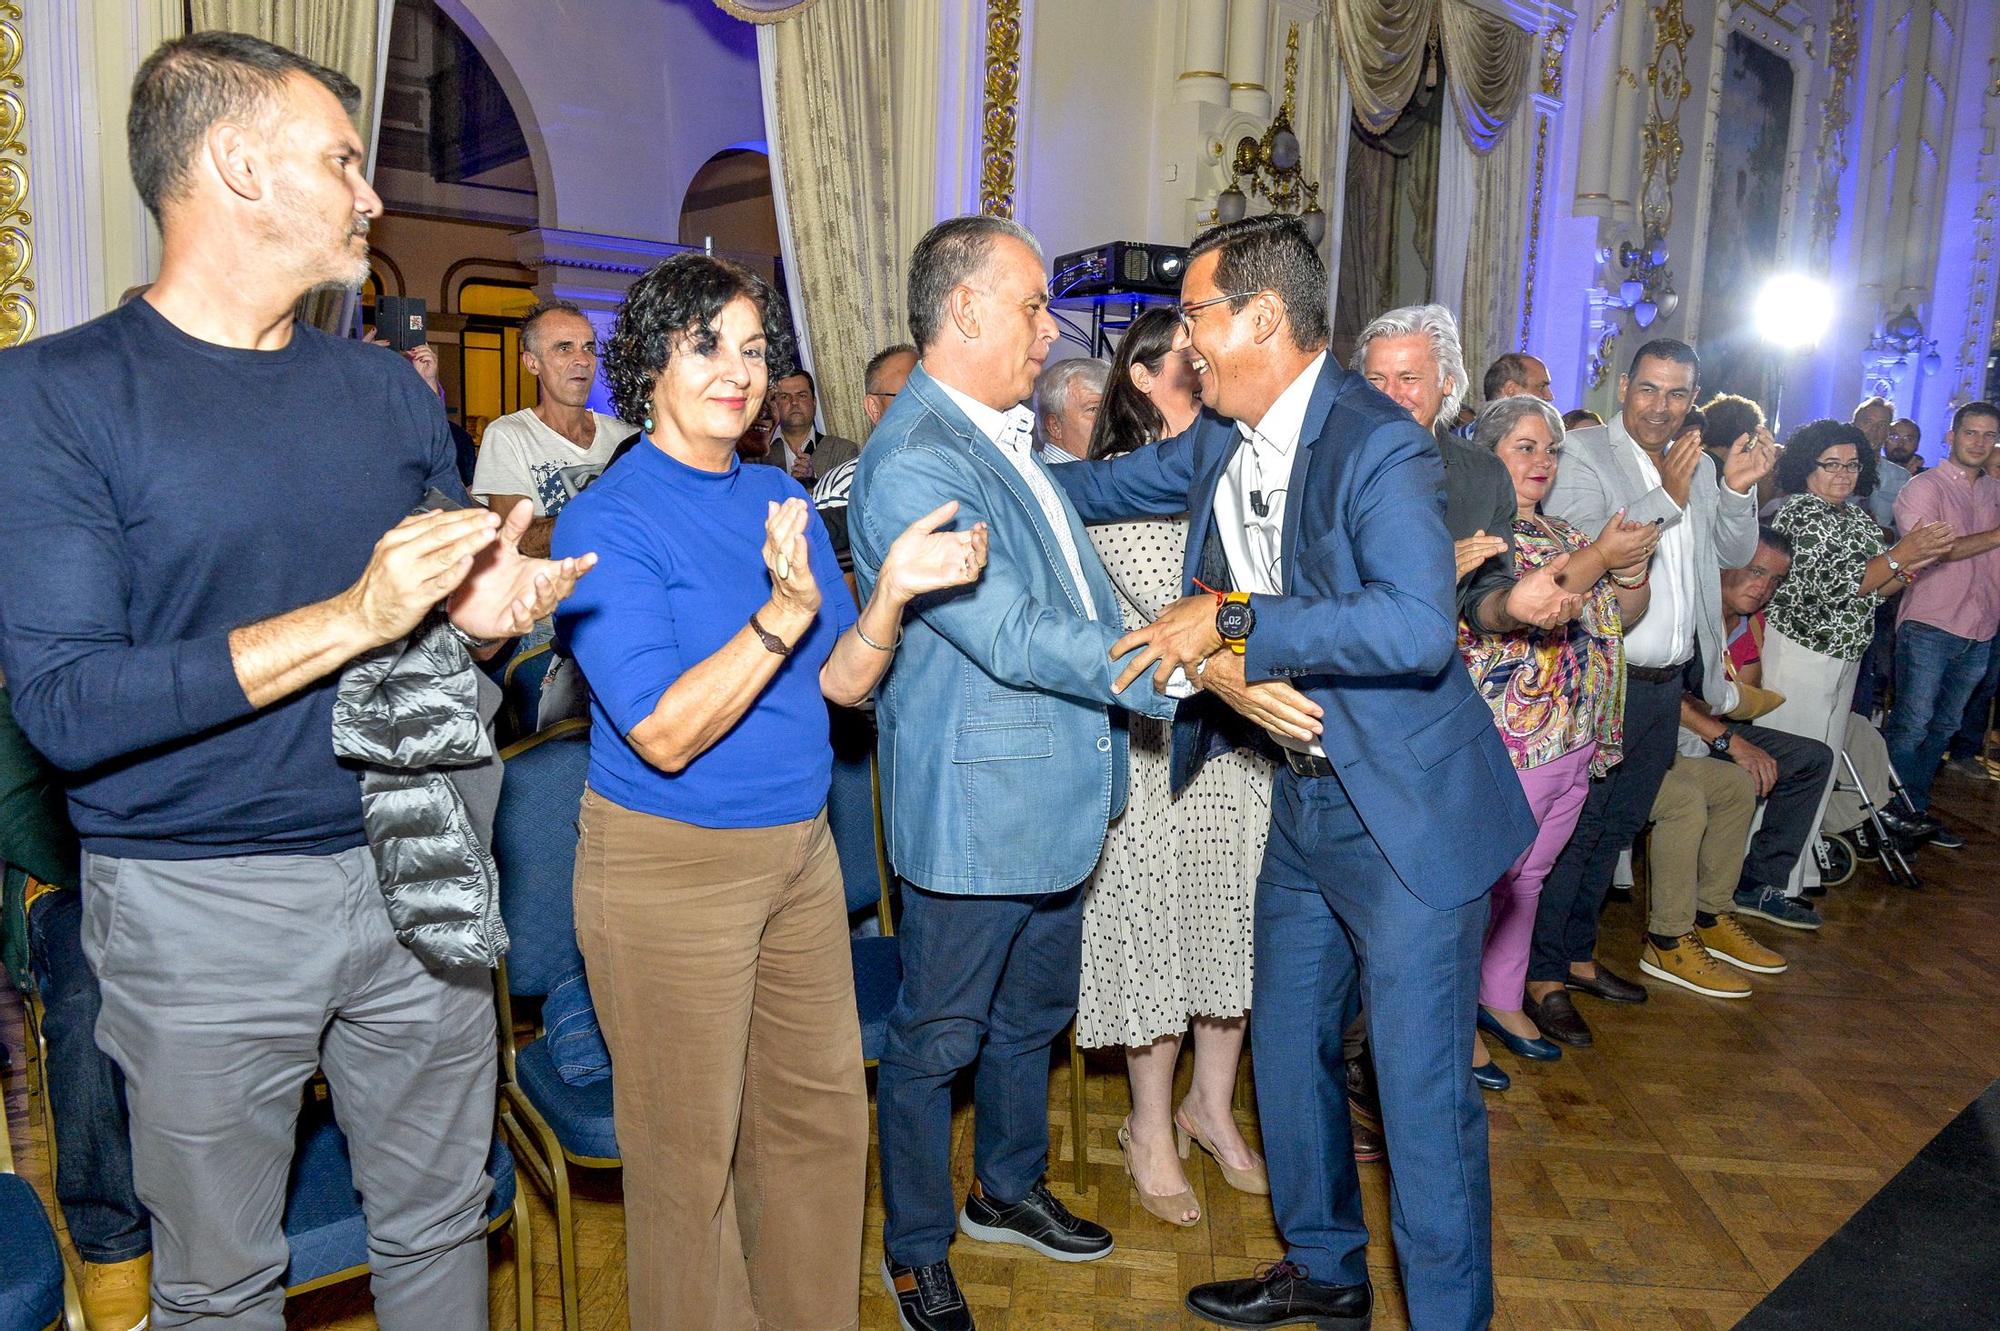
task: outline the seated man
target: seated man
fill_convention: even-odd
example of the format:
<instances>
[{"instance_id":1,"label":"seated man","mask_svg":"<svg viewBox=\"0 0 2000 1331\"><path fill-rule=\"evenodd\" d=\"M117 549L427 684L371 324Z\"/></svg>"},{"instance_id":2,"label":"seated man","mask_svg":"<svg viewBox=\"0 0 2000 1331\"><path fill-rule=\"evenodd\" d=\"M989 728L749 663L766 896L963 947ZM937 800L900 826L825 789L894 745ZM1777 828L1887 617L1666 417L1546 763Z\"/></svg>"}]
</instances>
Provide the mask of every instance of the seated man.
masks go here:
<instances>
[{"instance_id":1,"label":"seated man","mask_svg":"<svg viewBox=\"0 0 2000 1331\"><path fill-rule=\"evenodd\" d=\"M1729 908L1756 805L1756 780L1746 769L1724 760L1681 753L1663 778L1651 812L1653 825L1648 844L1649 936L1641 954L1640 969L1647 975L1708 997L1732 999L1749 997L1752 986L1728 967L1764 974L1782 973L1786 959L1755 941Z\"/></svg>"},{"instance_id":2,"label":"seated man","mask_svg":"<svg viewBox=\"0 0 2000 1331\"><path fill-rule=\"evenodd\" d=\"M1749 723L1783 699L1761 688L1762 609L1791 569L1790 540L1781 532L1763 526L1754 558L1744 568L1722 570L1721 589L1727 653L1722 664L1737 694L1736 705L1719 717L1697 694L1683 695L1679 754L1705 754L1732 761L1752 775L1765 808L1744 860L1734 899L1737 911L1787 927L1812 931L1821 925L1819 914L1804 899L1785 896L1784 887L1817 829L1819 805L1834 760L1830 748L1817 741Z\"/></svg>"},{"instance_id":3,"label":"seated man","mask_svg":"<svg viewBox=\"0 0 2000 1331\"><path fill-rule=\"evenodd\" d=\"M92 1331L132 1331L147 1324L151 1257L150 1216L137 1198L133 1182L123 1078L115 1064L95 1045L93 1033L101 1001L97 981L82 952L78 846L56 777L19 732L6 688L0 685L0 860L6 867L9 918L0 921L0 934L17 922L11 912L18 893L25 906L28 968L44 1006L42 1033L47 1045L45 1076L55 1134L56 1194L71 1239L83 1261L80 1298ZM10 951L10 966L18 970L18 955Z\"/></svg>"}]
</instances>

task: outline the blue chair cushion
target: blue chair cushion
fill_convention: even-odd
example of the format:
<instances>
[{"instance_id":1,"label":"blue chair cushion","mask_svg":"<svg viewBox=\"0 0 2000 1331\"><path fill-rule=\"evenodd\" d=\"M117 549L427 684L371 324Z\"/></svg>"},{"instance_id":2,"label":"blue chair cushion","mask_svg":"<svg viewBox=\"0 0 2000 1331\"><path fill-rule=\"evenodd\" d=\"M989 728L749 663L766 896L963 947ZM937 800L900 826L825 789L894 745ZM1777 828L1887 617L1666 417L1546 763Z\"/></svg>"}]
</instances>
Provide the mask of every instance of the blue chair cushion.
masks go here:
<instances>
[{"instance_id":1,"label":"blue chair cushion","mask_svg":"<svg viewBox=\"0 0 2000 1331\"><path fill-rule=\"evenodd\" d=\"M547 1121L563 1148L573 1156L620 1159L613 1121L613 1092L611 1079L575 1087L561 1079L545 1036L521 1048L516 1055L516 1080L523 1094Z\"/></svg>"},{"instance_id":2,"label":"blue chair cushion","mask_svg":"<svg viewBox=\"0 0 2000 1331\"><path fill-rule=\"evenodd\" d=\"M881 1058L889 1017L896 1001L902 976L898 939L892 936L851 939L855 990L860 1020L863 1059L875 1060Z\"/></svg>"},{"instance_id":3,"label":"blue chair cushion","mask_svg":"<svg viewBox=\"0 0 2000 1331\"><path fill-rule=\"evenodd\" d=\"M291 1257L283 1279L288 1287L367 1264L367 1223L354 1183L346 1138L326 1107L309 1104L301 1116L283 1223ZM485 1213L489 1225L512 1207L516 1187L514 1160L497 1136L488 1155L487 1173L494 1182Z\"/></svg>"},{"instance_id":4,"label":"blue chair cushion","mask_svg":"<svg viewBox=\"0 0 2000 1331\"><path fill-rule=\"evenodd\" d=\"M584 971L580 968L553 986L544 1002L543 1021L558 1076L571 1086L586 1086L606 1080L611 1076L610 1056L595 1014Z\"/></svg>"},{"instance_id":5,"label":"blue chair cushion","mask_svg":"<svg viewBox=\"0 0 2000 1331\"><path fill-rule=\"evenodd\" d=\"M0 1174L0 1254L0 1331L45 1331L63 1315L63 1266L49 1218L32 1186L14 1174Z\"/></svg>"}]
</instances>

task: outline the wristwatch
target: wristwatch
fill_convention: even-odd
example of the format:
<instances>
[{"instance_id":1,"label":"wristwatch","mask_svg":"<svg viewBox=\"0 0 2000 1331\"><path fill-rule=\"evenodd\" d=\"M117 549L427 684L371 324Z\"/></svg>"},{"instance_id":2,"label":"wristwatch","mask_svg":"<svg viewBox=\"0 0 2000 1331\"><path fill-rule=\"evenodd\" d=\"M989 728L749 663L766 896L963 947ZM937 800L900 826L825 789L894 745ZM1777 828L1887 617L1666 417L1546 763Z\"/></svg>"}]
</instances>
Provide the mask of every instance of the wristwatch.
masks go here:
<instances>
[{"instance_id":1,"label":"wristwatch","mask_svg":"<svg viewBox=\"0 0 2000 1331\"><path fill-rule=\"evenodd\" d=\"M1732 740L1732 732L1725 729L1721 734L1707 741L1708 746L1712 754L1718 758L1729 756Z\"/></svg>"},{"instance_id":2,"label":"wristwatch","mask_svg":"<svg viewBox=\"0 0 2000 1331\"><path fill-rule=\"evenodd\" d=\"M1216 613L1216 630L1226 646L1237 655L1245 654L1247 639L1255 625L1255 612L1251 606L1249 593L1237 591L1223 594Z\"/></svg>"}]
</instances>

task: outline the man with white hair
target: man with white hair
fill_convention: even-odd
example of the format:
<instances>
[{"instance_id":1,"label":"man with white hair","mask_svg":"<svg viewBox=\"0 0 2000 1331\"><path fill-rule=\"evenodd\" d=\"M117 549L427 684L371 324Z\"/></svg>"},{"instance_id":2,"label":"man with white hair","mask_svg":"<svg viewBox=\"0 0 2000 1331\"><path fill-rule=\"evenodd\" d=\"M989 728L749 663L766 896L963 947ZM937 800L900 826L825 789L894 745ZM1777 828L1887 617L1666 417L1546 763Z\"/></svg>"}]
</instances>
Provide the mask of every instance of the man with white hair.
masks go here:
<instances>
[{"instance_id":1,"label":"man with white hair","mask_svg":"<svg viewBox=\"0 0 2000 1331\"><path fill-rule=\"evenodd\" d=\"M1437 304L1393 309L1370 322L1361 332L1350 366L1434 433L1445 465L1445 523L1456 550L1459 614L1476 630L1505 634L1529 623L1549 626L1574 616L1581 599L1563 592L1556 580L1562 561L1515 581L1510 538L1517 504L1506 468L1492 455L1449 434L1465 396L1466 377L1456 322L1449 309Z\"/></svg>"},{"instance_id":2,"label":"man with white hair","mask_svg":"<svg viewBox=\"0 0 2000 1331\"><path fill-rule=\"evenodd\" d=\"M1034 394L1037 428L1036 454L1045 464L1056 465L1086 458L1098 411L1108 382L1111 365L1100 358L1068 358L1048 365L1036 379Z\"/></svg>"}]
</instances>

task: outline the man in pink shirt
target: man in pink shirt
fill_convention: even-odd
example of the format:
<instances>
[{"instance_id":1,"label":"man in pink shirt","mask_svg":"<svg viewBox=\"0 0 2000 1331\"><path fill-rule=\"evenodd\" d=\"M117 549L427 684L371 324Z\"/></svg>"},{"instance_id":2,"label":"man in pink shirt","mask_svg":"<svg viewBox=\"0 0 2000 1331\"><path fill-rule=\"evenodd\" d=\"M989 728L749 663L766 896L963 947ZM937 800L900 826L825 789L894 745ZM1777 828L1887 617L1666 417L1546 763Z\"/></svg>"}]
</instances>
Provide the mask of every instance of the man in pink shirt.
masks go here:
<instances>
[{"instance_id":1,"label":"man in pink shirt","mask_svg":"<svg viewBox=\"0 0 2000 1331\"><path fill-rule=\"evenodd\" d=\"M1938 466L1911 479L1896 498L1893 511L1900 533L1927 522L1942 521L1959 535L1942 561L1916 578L1901 597L1896 643L1895 700L1882 729L1890 757L1933 843L1953 848L1964 843L1928 815L1932 782L1952 734L1957 730L1968 700L1986 671L1991 640L2000 629L2000 483L1983 474L1984 465L2000 440L2000 406L1976 400L1957 409L1947 441L1950 453Z\"/></svg>"}]
</instances>

